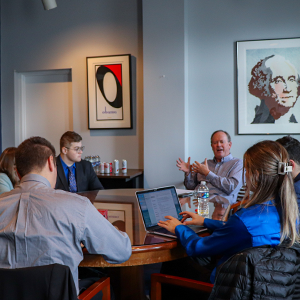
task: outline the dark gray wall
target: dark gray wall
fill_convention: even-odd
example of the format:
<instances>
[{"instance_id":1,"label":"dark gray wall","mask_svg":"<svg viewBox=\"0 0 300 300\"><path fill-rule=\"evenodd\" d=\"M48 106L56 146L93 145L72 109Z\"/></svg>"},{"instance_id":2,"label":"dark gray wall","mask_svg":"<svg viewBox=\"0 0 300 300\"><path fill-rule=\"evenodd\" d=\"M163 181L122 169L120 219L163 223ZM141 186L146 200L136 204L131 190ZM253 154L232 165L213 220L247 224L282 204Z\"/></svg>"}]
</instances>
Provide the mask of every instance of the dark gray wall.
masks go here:
<instances>
[{"instance_id":1,"label":"dark gray wall","mask_svg":"<svg viewBox=\"0 0 300 300\"><path fill-rule=\"evenodd\" d=\"M15 130L14 121L14 69L18 72L59 69L72 69L73 121L73 129L81 134L86 148L84 155L99 154L104 161L111 161L115 158L128 160L128 168L143 168L143 104L142 33L142 12L141 0L126 0L122 1L114 0L107 1L101 0L69 0L57 1L57 8L47 11L43 10L42 0L8 0L1 3L2 32L2 67L2 121L3 147L13 146L15 142L14 137ZM132 130L102 130L88 131L86 61L86 57L91 56L120 55L118 54L133 54L133 116L134 126Z\"/></svg>"},{"instance_id":2,"label":"dark gray wall","mask_svg":"<svg viewBox=\"0 0 300 300\"><path fill-rule=\"evenodd\" d=\"M2 0L2 26L1 30L2 38L2 128L4 148L14 144L13 70L21 71L63 68L73 68L73 105L74 129L80 131L92 149L102 144L106 144L106 151L118 148L135 158L135 164L141 166L143 162L143 147L144 145L145 181L147 186L155 186L181 182L183 177L176 167L174 162L178 157L187 158L190 154L193 160L201 160L212 155L209 143L210 132L221 127L231 133L233 141L232 153L240 158L248 146L259 140L269 138L274 139L279 136L237 136L237 111L235 47L235 41L299 37L299 22L300 2L292 0L281 1L277 0L139 0L110 1L94 0L70 0L58 1L58 8L47 12L43 10L41 1ZM87 129L85 56L131 53L137 58L136 91L136 131L121 134L114 132L98 132L91 134Z\"/></svg>"},{"instance_id":3,"label":"dark gray wall","mask_svg":"<svg viewBox=\"0 0 300 300\"><path fill-rule=\"evenodd\" d=\"M170 184L178 184L182 182L182 176L177 170L175 161L175 157L184 153L184 133L185 129L184 118L184 84L185 82L184 73L184 3L180 0L174 0L162 1L158 0L150 1L145 0L143 3L143 25L144 69L144 155L145 177L145 187L152 187Z\"/></svg>"},{"instance_id":4,"label":"dark gray wall","mask_svg":"<svg viewBox=\"0 0 300 300\"><path fill-rule=\"evenodd\" d=\"M145 132L145 164L146 172L145 177L149 186L162 185L171 183L179 185L183 178L183 174L176 169L175 162L178 157L186 158L191 155L192 160L202 161L205 157L211 158L210 136L213 131L220 129L226 130L231 134L233 143L232 152L234 156L242 158L246 149L256 142L266 139L276 139L282 135L237 135L236 41L300 37L299 24L300 2L292 0L243 0L161 0L153 1L143 0L143 9L144 70ZM161 78L161 74L166 74L166 78Z\"/></svg>"}]
</instances>

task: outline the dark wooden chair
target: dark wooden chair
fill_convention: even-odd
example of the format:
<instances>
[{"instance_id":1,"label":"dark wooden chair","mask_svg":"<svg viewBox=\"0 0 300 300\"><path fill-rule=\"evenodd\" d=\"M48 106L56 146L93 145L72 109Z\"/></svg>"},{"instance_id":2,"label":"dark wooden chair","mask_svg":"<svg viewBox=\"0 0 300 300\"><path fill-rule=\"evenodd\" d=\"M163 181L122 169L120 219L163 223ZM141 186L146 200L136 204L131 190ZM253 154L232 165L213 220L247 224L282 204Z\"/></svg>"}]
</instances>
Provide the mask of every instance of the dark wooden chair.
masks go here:
<instances>
[{"instance_id":1,"label":"dark wooden chair","mask_svg":"<svg viewBox=\"0 0 300 300\"><path fill-rule=\"evenodd\" d=\"M83 300L88 300L93 298L91 297L93 297L101 291L102 291L103 295L102 300L109 300L111 299L110 288L110 278L108 277L103 277L78 296L78 299Z\"/></svg>"},{"instance_id":2,"label":"dark wooden chair","mask_svg":"<svg viewBox=\"0 0 300 300\"><path fill-rule=\"evenodd\" d=\"M243 185L238 193L237 197L237 201L242 201L244 199L246 191L246 187L244 184L244 187Z\"/></svg>"},{"instance_id":3,"label":"dark wooden chair","mask_svg":"<svg viewBox=\"0 0 300 300\"><path fill-rule=\"evenodd\" d=\"M156 273L155 273L151 275L151 300L161 300L161 285L164 284L170 284L174 285L193 289L198 290L209 293L212 291L213 285L214 284L184 278L180 277L162 274Z\"/></svg>"},{"instance_id":4,"label":"dark wooden chair","mask_svg":"<svg viewBox=\"0 0 300 300\"><path fill-rule=\"evenodd\" d=\"M233 204L230 206L228 206L226 210L222 219L222 221L227 221L231 215L235 213L247 200L244 199L246 190L246 186L242 186L242 187L239 192L237 198L237 202Z\"/></svg>"}]
</instances>

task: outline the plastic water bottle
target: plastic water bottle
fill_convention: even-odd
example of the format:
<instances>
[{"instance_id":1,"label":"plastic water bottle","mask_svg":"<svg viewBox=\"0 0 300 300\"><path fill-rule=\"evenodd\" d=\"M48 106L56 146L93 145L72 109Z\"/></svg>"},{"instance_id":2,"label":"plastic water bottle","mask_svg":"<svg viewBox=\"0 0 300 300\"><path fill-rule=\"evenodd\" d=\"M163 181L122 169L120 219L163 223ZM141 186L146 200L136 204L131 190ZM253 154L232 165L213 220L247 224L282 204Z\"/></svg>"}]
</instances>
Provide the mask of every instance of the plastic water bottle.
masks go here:
<instances>
[{"instance_id":1,"label":"plastic water bottle","mask_svg":"<svg viewBox=\"0 0 300 300\"><path fill-rule=\"evenodd\" d=\"M195 189L195 197L197 198L198 204L198 214L205 218L208 218L209 216L209 189L207 186L205 181L201 181L200 185Z\"/></svg>"}]
</instances>

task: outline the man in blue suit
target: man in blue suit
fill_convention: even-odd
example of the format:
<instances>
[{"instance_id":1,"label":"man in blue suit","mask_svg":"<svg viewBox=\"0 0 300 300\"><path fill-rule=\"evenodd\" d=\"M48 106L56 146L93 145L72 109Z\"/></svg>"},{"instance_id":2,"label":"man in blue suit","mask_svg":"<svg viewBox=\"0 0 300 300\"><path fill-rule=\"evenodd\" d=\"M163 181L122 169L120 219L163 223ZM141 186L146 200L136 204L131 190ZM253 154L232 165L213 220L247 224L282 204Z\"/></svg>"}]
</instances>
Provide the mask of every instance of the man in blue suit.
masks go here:
<instances>
[{"instance_id":1,"label":"man in blue suit","mask_svg":"<svg viewBox=\"0 0 300 300\"><path fill-rule=\"evenodd\" d=\"M294 186L297 197L298 206L300 212L300 142L296 139L295 139L290 136L285 136L277 140L287 151L289 155L291 165L293 166L292 176L294 180Z\"/></svg>"},{"instance_id":2,"label":"man in blue suit","mask_svg":"<svg viewBox=\"0 0 300 300\"><path fill-rule=\"evenodd\" d=\"M82 160L82 155L84 148L82 145L82 137L74 131L66 131L62 136L60 140L60 155L56 158L57 168L57 179L55 189L59 189L75 193L78 192L103 189L102 185L93 169L92 164L86 160Z\"/></svg>"}]
</instances>

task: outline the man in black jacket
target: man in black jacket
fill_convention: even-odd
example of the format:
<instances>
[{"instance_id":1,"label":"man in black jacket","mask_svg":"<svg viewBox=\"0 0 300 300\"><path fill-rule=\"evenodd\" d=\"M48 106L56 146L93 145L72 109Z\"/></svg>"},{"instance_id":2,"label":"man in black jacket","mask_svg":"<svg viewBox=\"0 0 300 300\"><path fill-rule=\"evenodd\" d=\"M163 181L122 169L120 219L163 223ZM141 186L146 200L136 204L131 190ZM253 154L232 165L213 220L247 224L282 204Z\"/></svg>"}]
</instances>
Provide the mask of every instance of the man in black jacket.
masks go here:
<instances>
[{"instance_id":1,"label":"man in black jacket","mask_svg":"<svg viewBox=\"0 0 300 300\"><path fill-rule=\"evenodd\" d=\"M82 137L74 131L66 131L62 136L60 140L60 154L57 158L57 179L55 189L59 189L72 192L78 192L91 190L95 190L104 189L96 174L94 171L91 163L82 159L82 153L84 149L84 146L82 146Z\"/></svg>"},{"instance_id":2,"label":"man in black jacket","mask_svg":"<svg viewBox=\"0 0 300 300\"><path fill-rule=\"evenodd\" d=\"M286 149L289 155L290 160L290 164L291 164L293 169L292 171L292 175L294 182L294 186L297 198L298 205L299 211L300 213L300 143L297 139L293 138L290 136L285 136L281 138L276 140L278 142Z\"/></svg>"}]
</instances>

